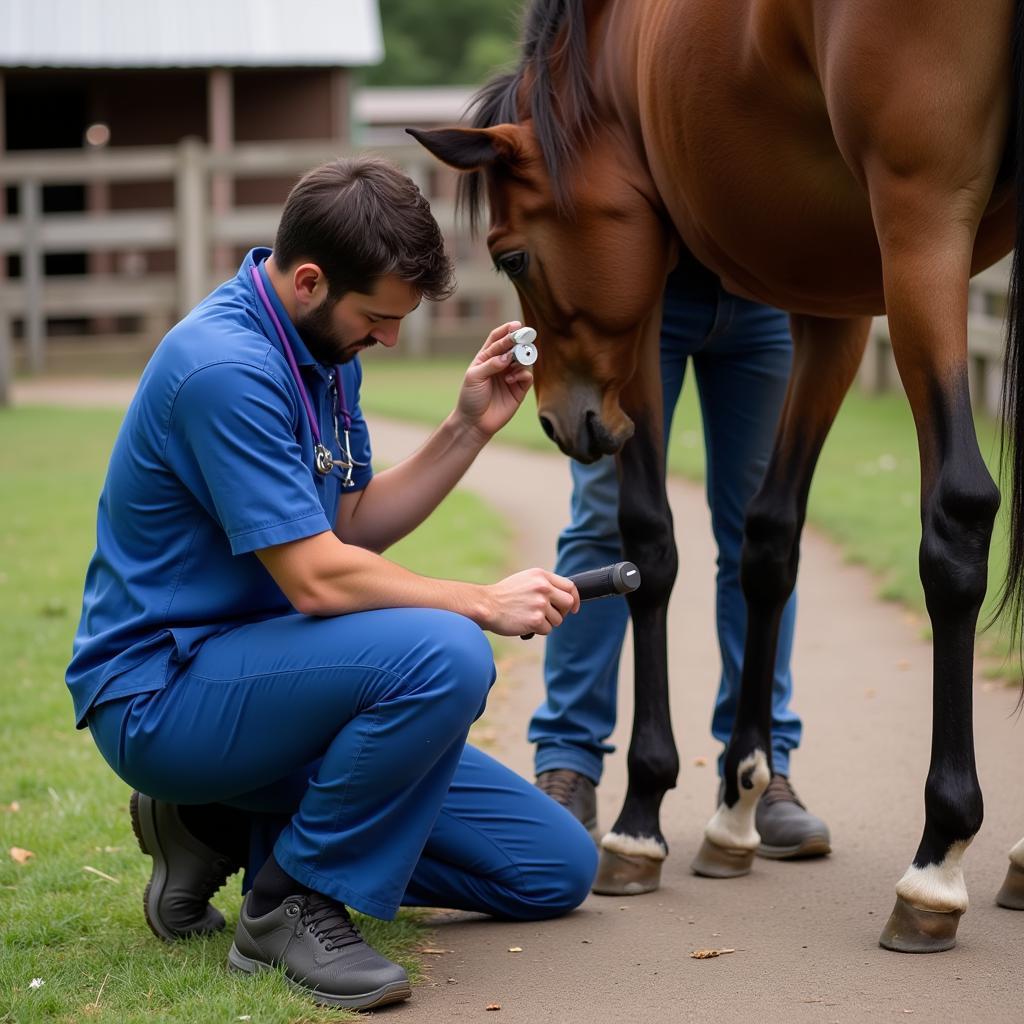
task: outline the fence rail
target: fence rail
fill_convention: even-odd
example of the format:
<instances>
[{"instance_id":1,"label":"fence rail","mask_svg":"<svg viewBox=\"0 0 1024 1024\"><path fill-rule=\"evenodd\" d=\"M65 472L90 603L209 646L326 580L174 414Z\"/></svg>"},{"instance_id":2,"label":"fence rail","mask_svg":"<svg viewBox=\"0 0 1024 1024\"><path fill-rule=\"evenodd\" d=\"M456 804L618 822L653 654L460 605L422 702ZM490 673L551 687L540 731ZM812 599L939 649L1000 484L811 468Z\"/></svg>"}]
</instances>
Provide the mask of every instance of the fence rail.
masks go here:
<instances>
[{"instance_id":1,"label":"fence rail","mask_svg":"<svg viewBox=\"0 0 1024 1024\"><path fill-rule=\"evenodd\" d=\"M225 274L213 270L213 253L225 247L247 247L268 242L275 230L281 204L218 207L212 198L214 180L226 178L238 184L248 179L295 178L312 166L345 153L329 141L241 144L220 153L191 138L175 146L6 154L0 166L0 185L16 189L17 215L0 216L0 405L7 400L12 364L12 323L21 322L28 369L36 373L46 365L47 320L138 317L154 343L170 323L194 306ZM459 307L422 305L403 330L403 349L411 354L458 349L480 340L493 323L515 316L518 308L513 288L492 272L485 252L455 220L450 188L441 195L430 195L432 161L420 147L402 145L373 148L402 167L424 188L452 251L458 254ZM1009 258L972 279L969 328L971 390L975 405L993 414L998 411L1003 353L1003 325ZM173 188L173 207L57 213L43 212L43 188L55 185L108 186L165 183ZM64 254L141 254L153 252L173 253L173 272L140 272L139 261L126 260L124 269L76 276L45 276L45 256ZM874 392L899 386L885 318L877 319L859 377L861 388ZM5 281L3 272L8 252L20 256L20 277Z\"/></svg>"},{"instance_id":2,"label":"fence rail","mask_svg":"<svg viewBox=\"0 0 1024 1024\"><path fill-rule=\"evenodd\" d=\"M172 147L126 148L87 152L37 152L5 155L0 167L0 187L15 188L17 213L0 218L0 403L6 400L12 368L13 323L20 322L27 368L36 373L46 366L48 320L138 317L152 335L152 342L224 278L224 268L214 269L214 252L225 247L248 248L274 238L281 202L215 208L212 183L219 176L238 184L250 179L294 179L311 167L340 155L356 155L330 142L240 144L225 152L214 152L197 140L187 139ZM451 250L457 254L458 305L421 306L403 328L403 348L412 354L457 348L481 341L494 323L513 316L518 307L512 286L492 273L483 243L473 242L455 218L450 193L432 197L425 186L432 178L433 161L419 146L376 146L374 150L399 165L424 188ZM43 189L52 185L109 186L167 184L173 189L173 206L60 213L43 212ZM131 254L123 270L79 275L45 275L46 256L65 254L119 254ZM140 270L150 253L173 253L173 273ZM20 257L20 276L5 280L3 272L9 252Z\"/></svg>"}]
</instances>

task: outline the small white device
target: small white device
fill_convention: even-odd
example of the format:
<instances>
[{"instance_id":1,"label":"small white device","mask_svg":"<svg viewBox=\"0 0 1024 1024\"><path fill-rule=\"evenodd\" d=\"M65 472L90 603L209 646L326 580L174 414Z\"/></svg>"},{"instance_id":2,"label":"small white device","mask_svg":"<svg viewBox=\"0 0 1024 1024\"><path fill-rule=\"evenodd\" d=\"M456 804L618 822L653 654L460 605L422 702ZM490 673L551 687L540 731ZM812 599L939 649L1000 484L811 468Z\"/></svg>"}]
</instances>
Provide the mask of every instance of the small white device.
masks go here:
<instances>
[{"instance_id":1,"label":"small white device","mask_svg":"<svg viewBox=\"0 0 1024 1024\"><path fill-rule=\"evenodd\" d=\"M535 363L538 357L538 352L534 343L537 336L536 330L530 327L523 327L510 334L516 345L512 350L514 360L523 366L529 366Z\"/></svg>"}]
</instances>

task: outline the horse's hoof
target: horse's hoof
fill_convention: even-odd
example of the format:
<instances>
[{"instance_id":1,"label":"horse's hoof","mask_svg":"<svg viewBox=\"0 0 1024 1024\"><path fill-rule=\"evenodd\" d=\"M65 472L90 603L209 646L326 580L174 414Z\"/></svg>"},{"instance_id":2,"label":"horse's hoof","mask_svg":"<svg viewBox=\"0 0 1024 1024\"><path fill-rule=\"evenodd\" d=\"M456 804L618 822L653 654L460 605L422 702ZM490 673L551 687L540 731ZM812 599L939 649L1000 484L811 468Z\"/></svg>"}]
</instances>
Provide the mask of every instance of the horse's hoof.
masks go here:
<instances>
[{"instance_id":1,"label":"horse's hoof","mask_svg":"<svg viewBox=\"0 0 1024 1024\"><path fill-rule=\"evenodd\" d=\"M1001 888L996 898L996 903L1002 907L1014 910L1024 910L1024 869L1015 864L1011 863Z\"/></svg>"},{"instance_id":2,"label":"horse's hoof","mask_svg":"<svg viewBox=\"0 0 1024 1024\"><path fill-rule=\"evenodd\" d=\"M730 878L743 876L749 873L754 862L755 850L725 848L712 843L706 837L691 864L691 870L698 875L711 878Z\"/></svg>"},{"instance_id":3,"label":"horse's hoof","mask_svg":"<svg viewBox=\"0 0 1024 1024\"><path fill-rule=\"evenodd\" d=\"M598 869L592 888L593 893L604 895L629 896L655 891L659 888L663 860L639 855L627 855L601 848Z\"/></svg>"},{"instance_id":4,"label":"horse's hoof","mask_svg":"<svg viewBox=\"0 0 1024 1024\"><path fill-rule=\"evenodd\" d=\"M898 896L894 908L878 942L883 948L904 953L931 953L944 951L955 947L957 927L963 911L933 912L918 909Z\"/></svg>"}]
</instances>

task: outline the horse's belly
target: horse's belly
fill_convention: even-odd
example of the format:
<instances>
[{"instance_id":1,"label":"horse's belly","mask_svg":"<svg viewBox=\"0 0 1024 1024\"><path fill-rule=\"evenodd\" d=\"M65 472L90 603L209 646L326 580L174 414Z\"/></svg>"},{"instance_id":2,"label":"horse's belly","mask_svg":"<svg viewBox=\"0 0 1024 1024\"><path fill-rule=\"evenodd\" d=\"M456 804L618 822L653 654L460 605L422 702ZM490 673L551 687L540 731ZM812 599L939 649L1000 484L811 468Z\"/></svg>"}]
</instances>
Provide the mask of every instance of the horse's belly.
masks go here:
<instances>
[{"instance_id":1,"label":"horse's belly","mask_svg":"<svg viewBox=\"0 0 1024 1024\"><path fill-rule=\"evenodd\" d=\"M671 0L663 5L661 30L652 36L644 67L681 69L673 76L652 71L641 87L645 143L655 183L684 242L733 291L791 311L830 316L881 314L884 310L881 260L867 192L838 149L823 93L801 39L800 15L804 2L752 4L751 0ZM986 218L979 233L975 271L995 260L1012 244L1011 223L1005 209ZM762 17L756 40L751 37L752 12Z\"/></svg>"}]
</instances>

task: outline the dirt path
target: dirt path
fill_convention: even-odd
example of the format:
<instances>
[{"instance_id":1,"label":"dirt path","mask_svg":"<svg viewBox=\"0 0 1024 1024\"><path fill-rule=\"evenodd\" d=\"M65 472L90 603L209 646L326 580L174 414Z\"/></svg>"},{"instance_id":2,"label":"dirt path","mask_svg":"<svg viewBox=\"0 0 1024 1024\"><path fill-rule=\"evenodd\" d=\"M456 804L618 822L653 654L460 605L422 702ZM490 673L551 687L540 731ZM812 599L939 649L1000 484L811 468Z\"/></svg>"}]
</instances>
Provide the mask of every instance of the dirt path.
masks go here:
<instances>
[{"instance_id":1,"label":"dirt path","mask_svg":"<svg viewBox=\"0 0 1024 1024\"><path fill-rule=\"evenodd\" d=\"M671 490L682 569L669 616L673 722L683 764L678 788L666 797L662 823L671 848L660 892L630 899L593 896L573 916L539 925L496 923L473 915L438 913L433 947L449 952L426 956L429 978L411 1002L386 1014L402 1024L474 1019L501 1022L688 1021L721 1024L857 1024L864 1021L1024 1021L1024 915L995 908L993 898L1005 871L1007 850L1024 832L1020 787L1024 726L1010 717L1017 694L979 678L975 686L977 757L987 808L987 823L965 860L972 905L960 926L960 946L947 953L915 958L881 951L876 940L894 899L894 886L915 850L923 821L922 795L929 745L931 650L922 639L925 622L875 598L875 584L865 572L843 564L835 549L810 531L804 541L794 668L796 707L805 720L805 742L793 760L793 777L806 802L831 824L835 854L826 860L793 864L758 860L750 877L731 881L698 880L687 869L714 801L716 748L707 731L719 667L713 627L713 549L701 490L675 481ZM552 564L556 533L568 515L568 474L563 458L494 445L482 455L465 480L513 523L521 565ZM498 757L532 777L532 750L525 741L526 722L541 696L541 641L532 641L506 667L487 717ZM631 704L628 672L623 678L621 718L599 797L602 828L612 823L622 799ZM417 427L372 423L377 456L391 462L411 450L424 435ZM18 392L20 400L71 401L68 391L38 384ZM736 953L709 960L690 959L693 949L735 947ZM106 386L92 397L105 403L126 393ZM90 388L75 384L75 400L89 402Z\"/></svg>"}]
</instances>

